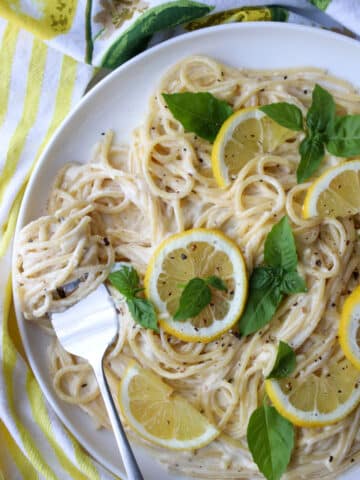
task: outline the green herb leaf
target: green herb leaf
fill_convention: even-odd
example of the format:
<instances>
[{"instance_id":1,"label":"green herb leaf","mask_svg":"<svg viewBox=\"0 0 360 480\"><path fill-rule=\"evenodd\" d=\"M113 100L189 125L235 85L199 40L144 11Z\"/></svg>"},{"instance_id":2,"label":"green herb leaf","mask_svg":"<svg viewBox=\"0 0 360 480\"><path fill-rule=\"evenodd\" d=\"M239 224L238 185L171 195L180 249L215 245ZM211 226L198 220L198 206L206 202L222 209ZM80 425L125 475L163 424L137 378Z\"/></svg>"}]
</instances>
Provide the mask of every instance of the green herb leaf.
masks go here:
<instances>
[{"instance_id":1,"label":"green herb leaf","mask_svg":"<svg viewBox=\"0 0 360 480\"><path fill-rule=\"evenodd\" d=\"M303 118L301 110L296 106L292 104L284 102L280 102L267 105L260 107L261 112L262 111L272 119L282 126L291 130L298 131L303 130Z\"/></svg>"},{"instance_id":2,"label":"green herb leaf","mask_svg":"<svg viewBox=\"0 0 360 480\"><path fill-rule=\"evenodd\" d=\"M121 267L121 269L116 271L109 274L108 278L112 285L123 295L127 298L133 297L139 289L139 284L140 280L136 270L132 267L126 266L125 265Z\"/></svg>"},{"instance_id":3,"label":"green herb leaf","mask_svg":"<svg viewBox=\"0 0 360 480\"><path fill-rule=\"evenodd\" d=\"M284 473L289 462L294 445L294 428L292 424L278 413L275 408L267 405L263 405L254 411L251 415L247 430L247 437L248 445L254 461L267 480L279 480L283 473Z\"/></svg>"},{"instance_id":4,"label":"green herb leaf","mask_svg":"<svg viewBox=\"0 0 360 480\"><path fill-rule=\"evenodd\" d=\"M214 275L215 276L210 276L204 279L207 285L209 285L216 289L227 292L227 287L224 281L219 277Z\"/></svg>"},{"instance_id":5,"label":"green herb leaf","mask_svg":"<svg viewBox=\"0 0 360 480\"><path fill-rule=\"evenodd\" d=\"M296 364L296 357L295 353L291 347L287 343L280 341L278 348L277 354L274 365L270 373L266 378L283 378L287 377L294 371Z\"/></svg>"},{"instance_id":6,"label":"green herb leaf","mask_svg":"<svg viewBox=\"0 0 360 480\"><path fill-rule=\"evenodd\" d=\"M262 266L264 267L257 267L253 270L251 278L251 284L252 288L257 289L261 289L266 288L276 283L277 286L279 286L281 282L280 280L282 275L281 269L276 269L272 267Z\"/></svg>"},{"instance_id":7,"label":"green herb leaf","mask_svg":"<svg viewBox=\"0 0 360 480\"><path fill-rule=\"evenodd\" d=\"M160 332L157 323L157 318L153 304L149 300L141 298L133 297L126 300L129 310L134 320L139 324L146 328L154 330L156 332Z\"/></svg>"},{"instance_id":8,"label":"green herb leaf","mask_svg":"<svg viewBox=\"0 0 360 480\"><path fill-rule=\"evenodd\" d=\"M123 265L120 269L109 274L108 278L111 283L121 294L125 296L130 313L135 321L144 327L159 332L157 321L157 318L153 304L149 300L137 297L136 294L144 289L140 287L140 280L137 271L131 266Z\"/></svg>"},{"instance_id":9,"label":"green herb leaf","mask_svg":"<svg viewBox=\"0 0 360 480\"><path fill-rule=\"evenodd\" d=\"M191 279L185 287L181 295L178 309L174 316L174 320L183 321L196 316L211 302L211 290L203 279L196 277Z\"/></svg>"},{"instance_id":10,"label":"green herb leaf","mask_svg":"<svg viewBox=\"0 0 360 480\"><path fill-rule=\"evenodd\" d=\"M186 131L190 131L207 140L213 142L219 130L224 122L233 112L232 108L224 101L218 99L208 92L200 92L196 93L188 92L183 93L167 94L162 95L173 116L183 125Z\"/></svg>"},{"instance_id":11,"label":"green herb leaf","mask_svg":"<svg viewBox=\"0 0 360 480\"><path fill-rule=\"evenodd\" d=\"M280 288L283 294L293 294L297 293L306 292L307 290L306 284L304 279L295 271L287 272L283 276Z\"/></svg>"},{"instance_id":12,"label":"green herb leaf","mask_svg":"<svg viewBox=\"0 0 360 480\"><path fill-rule=\"evenodd\" d=\"M325 134L331 131L335 117L335 103L331 94L326 90L317 84L314 88L312 94L312 103L308 111L306 118L306 122L311 135L316 133Z\"/></svg>"},{"instance_id":13,"label":"green herb leaf","mask_svg":"<svg viewBox=\"0 0 360 480\"><path fill-rule=\"evenodd\" d=\"M349 157L360 154L360 115L345 115L347 116L338 117L335 122L333 130L329 136L327 144L327 150L334 155L342 157Z\"/></svg>"},{"instance_id":14,"label":"green herb leaf","mask_svg":"<svg viewBox=\"0 0 360 480\"><path fill-rule=\"evenodd\" d=\"M314 134L313 136L307 137L301 142L299 150L301 156L301 160L299 165L297 169L297 182L302 183L312 176L313 174L318 168L325 155L324 138L318 134Z\"/></svg>"},{"instance_id":15,"label":"green herb leaf","mask_svg":"<svg viewBox=\"0 0 360 480\"><path fill-rule=\"evenodd\" d=\"M295 270L297 265L297 255L295 242L288 218L285 215L272 229L267 236L264 247L264 259L266 264L273 267L279 267L287 271Z\"/></svg>"},{"instance_id":16,"label":"green herb leaf","mask_svg":"<svg viewBox=\"0 0 360 480\"><path fill-rule=\"evenodd\" d=\"M259 284L259 277L263 276L266 277L264 273L259 273L260 269L256 268L251 275L249 285L249 294L245 308L239 322L239 331L242 335L246 336L257 331L265 325L270 322L278 307L283 297L278 285L278 281L269 283L267 278L265 281L264 287L258 288L254 286Z\"/></svg>"}]
</instances>

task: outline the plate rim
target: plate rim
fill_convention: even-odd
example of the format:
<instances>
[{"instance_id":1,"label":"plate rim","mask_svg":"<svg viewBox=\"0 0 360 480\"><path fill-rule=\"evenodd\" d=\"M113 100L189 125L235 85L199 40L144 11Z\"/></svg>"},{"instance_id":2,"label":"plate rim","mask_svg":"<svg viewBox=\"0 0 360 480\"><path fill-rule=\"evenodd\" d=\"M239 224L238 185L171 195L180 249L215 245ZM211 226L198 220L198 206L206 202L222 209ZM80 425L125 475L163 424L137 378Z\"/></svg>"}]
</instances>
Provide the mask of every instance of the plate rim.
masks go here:
<instances>
[{"instance_id":1,"label":"plate rim","mask_svg":"<svg viewBox=\"0 0 360 480\"><path fill-rule=\"evenodd\" d=\"M69 112L56 129L37 161L25 189L18 215L12 245L16 245L20 231L24 224L24 217L26 213L26 202L32 190L32 186L36 179L54 145L80 110L112 82L117 76L121 76L123 71L164 50L170 49L172 45L184 42L204 36L212 32L233 31L235 35L237 30L249 30L258 29L266 31L275 31L282 30L290 32L301 32L325 38L331 37L342 43L347 44L352 48L358 49L360 55L360 42L341 33L314 26L291 23L268 21L253 21L244 23L232 23L202 28L198 30L184 33L155 45L133 57L107 75L88 91L83 96L74 108ZM15 276L12 274L12 289L16 320L21 339L29 366L37 381L45 398L63 425L73 436L85 451L89 453L93 460L114 475L120 475L126 480L126 475L123 470L117 469L101 456L89 442L84 443L79 437L79 433L64 413L55 402L55 392L51 393L36 364L31 354L31 349L26 331L29 326L21 311L15 283ZM15 247L11 255L11 271L14 271L14 266L16 262ZM351 469L347 469L346 473L352 471L360 473L360 463ZM31 324L31 326L38 328L38 326ZM360 80L358 89L360 92Z\"/></svg>"}]
</instances>

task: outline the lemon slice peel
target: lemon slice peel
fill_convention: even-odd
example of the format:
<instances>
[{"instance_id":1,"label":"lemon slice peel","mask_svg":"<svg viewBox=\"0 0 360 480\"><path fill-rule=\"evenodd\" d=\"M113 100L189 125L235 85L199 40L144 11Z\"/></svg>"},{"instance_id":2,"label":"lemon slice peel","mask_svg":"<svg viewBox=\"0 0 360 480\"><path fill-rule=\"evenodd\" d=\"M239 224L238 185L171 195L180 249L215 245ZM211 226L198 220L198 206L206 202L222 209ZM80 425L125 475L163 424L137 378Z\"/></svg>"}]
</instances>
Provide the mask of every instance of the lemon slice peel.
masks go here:
<instances>
[{"instance_id":1,"label":"lemon slice peel","mask_svg":"<svg viewBox=\"0 0 360 480\"><path fill-rule=\"evenodd\" d=\"M167 332L185 341L199 341L205 343L219 337L233 326L241 315L246 302L248 284L246 266L242 255L237 245L220 231L212 229L196 228L170 236L164 240L156 249L149 263L145 276L144 282L146 295L154 304L157 309L160 327ZM164 261L175 251L196 243L207 243L214 253L224 254L224 258L233 269L232 282L232 288L233 298L225 300L229 308L225 317L221 319L213 319L212 323L207 326L198 327L193 325L191 321L180 322L174 320L172 315L168 310L167 304L159 295L157 284ZM218 271L208 273L221 276ZM179 296L181 291L176 292ZM205 263L209 259L204 259Z\"/></svg>"},{"instance_id":2,"label":"lemon slice peel","mask_svg":"<svg viewBox=\"0 0 360 480\"><path fill-rule=\"evenodd\" d=\"M343 306L339 326L339 341L342 349L345 355L352 364L360 371L360 346L357 340L359 327L360 327L360 284L346 299Z\"/></svg>"},{"instance_id":3,"label":"lemon slice peel","mask_svg":"<svg viewBox=\"0 0 360 480\"><path fill-rule=\"evenodd\" d=\"M200 448L210 443L220 434L219 430L213 425L185 399L174 392L173 388L168 385L152 371L140 367L135 361L130 361L120 384L119 393L119 403L121 413L131 428L141 437L151 443L173 450L191 450Z\"/></svg>"}]
</instances>

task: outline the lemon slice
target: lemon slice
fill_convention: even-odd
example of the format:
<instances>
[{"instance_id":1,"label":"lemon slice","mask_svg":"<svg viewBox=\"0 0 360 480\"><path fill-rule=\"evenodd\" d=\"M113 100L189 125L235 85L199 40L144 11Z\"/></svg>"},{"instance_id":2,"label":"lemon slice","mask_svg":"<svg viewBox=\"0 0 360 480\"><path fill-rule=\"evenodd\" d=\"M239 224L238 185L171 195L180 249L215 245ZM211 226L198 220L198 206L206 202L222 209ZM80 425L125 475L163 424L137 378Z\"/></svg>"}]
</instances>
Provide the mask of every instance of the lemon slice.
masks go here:
<instances>
[{"instance_id":1,"label":"lemon slice","mask_svg":"<svg viewBox=\"0 0 360 480\"><path fill-rule=\"evenodd\" d=\"M247 280L246 267L241 253L236 244L219 231L199 228L176 234L164 240L156 250L148 266L145 277L145 291L147 296L154 304L158 312L160 326L167 332L185 341L193 341L208 342L220 336L234 325L241 314L245 304L247 291ZM228 292L212 289L212 298L210 304L203 309L200 314L184 322L174 320L173 316L178 308L183 286L195 277L205 278L214 275L219 277L225 282Z\"/></svg>"},{"instance_id":2,"label":"lemon slice","mask_svg":"<svg viewBox=\"0 0 360 480\"><path fill-rule=\"evenodd\" d=\"M306 427L326 426L337 422L349 414L360 402L360 372L345 358L329 363L326 369L322 369L321 373L313 373L305 377L289 378L279 380L269 379L265 381L266 392L274 405L281 415L296 425Z\"/></svg>"},{"instance_id":3,"label":"lemon slice","mask_svg":"<svg viewBox=\"0 0 360 480\"><path fill-rule=\"evenodd\" d=\"M220 187L225 187L231 183L236 177L241 168L251 159L257 155L266 152L273 152L277 147L288 139L294 137L295 133L288 129L281 126L274 121L263 112L257 108L252 107L240 110L231 115L224 123L218 133L213 145L211 159L214 178Z\"/></svg>"},{"instance_id":4,"label":"lemon slice","mask_svg":"<svg viewBox=\"0 0 360 480\"><path fill-rule=\"evenodd\" d=\"M356 368L360 370L360 286L358 286L347 298L344 303L341 316L339 328L339 338L340 344L345 355Z\"/></svg>"},{"instance_id":5,"label":"lemon slice","mask_svg":"<svg viewBox=\"0 0 360 480\"><path fill-rule=\"evenodd\" d=\"M140 436L152 443L175 450L187 450L200 448L211 442L220 432L184 398L177 394L155 374L151 371L140 367L135 362L131 362L128 367L120 384L119 401L121 412L128 423Z\"/></svg>"},{"instance_id":6,"label":"lemon slice","mask_svg":"<svg viewBox=\"0 0 360 480\"><path fill-rule=\"evenodd\" d=\"M327 217L347 216L356 214L360 212L360 159L343 163L327 170L317 179L313 183L308 190L304 201L303 210L303 217L308 218L316 216Z\"/></svg>"}]
</instances>

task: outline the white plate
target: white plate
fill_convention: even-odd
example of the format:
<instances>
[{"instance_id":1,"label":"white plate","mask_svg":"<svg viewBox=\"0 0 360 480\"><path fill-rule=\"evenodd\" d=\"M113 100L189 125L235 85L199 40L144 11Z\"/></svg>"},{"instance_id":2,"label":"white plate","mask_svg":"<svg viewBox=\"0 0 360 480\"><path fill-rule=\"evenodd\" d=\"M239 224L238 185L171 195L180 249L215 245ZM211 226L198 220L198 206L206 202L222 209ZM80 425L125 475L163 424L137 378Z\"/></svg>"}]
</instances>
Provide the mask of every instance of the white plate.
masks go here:
<instances>
[{"instance_id":1,"label":"white plate","mask_svg":"<svg viewBox=\"0 0 360 480\"><path fill-rule=\"evenodd\" d=\"M343 36L319 29L289 24L255 22L244 24L233 24L196 31L171 40L140 55L119 68L88 93L78 106L62 125L47 147L33 174L26 191L17 223L17 231L30 221L43 213L49 188L57 171L66 161L87 162L94 143L99 139L101 132L112 128L120 141L128 141L133 128L142 122L147 111L148 99L160 78L169 67L183 57L194 54L209 55L233 66L259 69L310 66L327 68L329 72L350 81L360 88L360 43ZM99 461L115 473L123 476L121 462L112 433L104 431L94 431L91 419L77 407L66 404L55 396L47 366L46 353L49 340L37 327L24 320L14 291L17 318L26 353L36 377L45 395L63 422L85 448ZM135 448L147 480L172 480L180 478L167 474L142 448ZM360 472L359 466L341 477L345 480L355 480Z\"/></svg>"}]
</instances>

